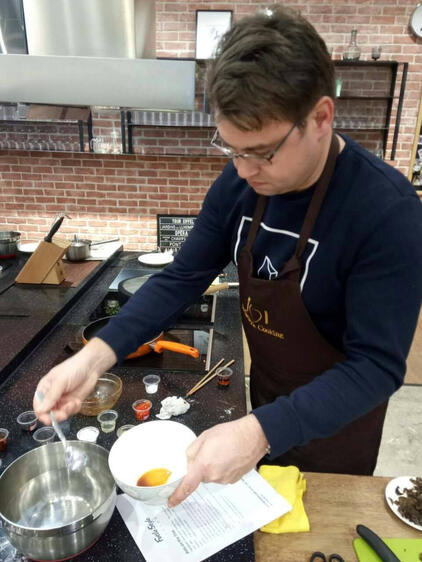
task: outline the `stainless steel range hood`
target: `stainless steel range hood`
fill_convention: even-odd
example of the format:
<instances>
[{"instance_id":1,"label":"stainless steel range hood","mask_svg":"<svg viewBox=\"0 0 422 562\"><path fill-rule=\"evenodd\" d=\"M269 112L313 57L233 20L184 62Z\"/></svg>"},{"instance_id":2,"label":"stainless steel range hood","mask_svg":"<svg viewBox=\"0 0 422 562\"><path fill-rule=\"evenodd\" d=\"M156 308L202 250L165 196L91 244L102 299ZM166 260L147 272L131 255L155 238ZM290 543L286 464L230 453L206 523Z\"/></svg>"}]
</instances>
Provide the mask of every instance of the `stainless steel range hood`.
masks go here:
<instances>
[{"instance_id":1,"label":"stainless steel range hood","mask_svg":"<svg viewBox=\"0 0 422 562\"><path fill-rule=\"evenodd\" d=\"M23 0L29 55L0 55L0 75L5 77L0 83L0 102L21 102L53 104L114 106L164 110L194 110L195 70L195 61L155 60L155 0Z\"/></svg>"},{"instance_id":2,"label":"stainless steel range hood","mask_svg":"<svg viewBox=\"0 0 422 562\"><path fill-rule=\"evenodd\" d=\"M8 78L0 81L0 101L68 105L110 106L165 110L194 110L194 90L195 62L192 61L81 57L43 56L13 55L0 55L0 75Z\"/></svg>"},{"instance_id":3,"label":"stainless steel range hood","mask_svg":"<svg viewBox=\"0 0 422 562\"><path fill-rule=\"evenodd\" d=\"M155 58L155 0L23 0L25 22L29 55L80 56L124 58Z\"/></svg>"}]
</instances>

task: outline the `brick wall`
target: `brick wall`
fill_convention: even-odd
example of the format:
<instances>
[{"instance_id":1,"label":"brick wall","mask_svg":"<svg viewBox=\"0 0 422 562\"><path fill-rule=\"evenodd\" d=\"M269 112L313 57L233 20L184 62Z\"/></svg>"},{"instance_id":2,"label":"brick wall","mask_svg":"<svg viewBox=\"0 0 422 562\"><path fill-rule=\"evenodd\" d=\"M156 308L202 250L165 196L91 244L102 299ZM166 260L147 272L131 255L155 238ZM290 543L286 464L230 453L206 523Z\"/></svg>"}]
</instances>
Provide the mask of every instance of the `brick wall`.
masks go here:
<instances>
[{"instance_id":1,"label":"brick wall","mask_svg":"<svg viewBox=\"0 0 422 562\"><path fill-rule=\"evenodd\" d=\"M39 240L46 232L49 223L56 213L65 210L72 218L64 221L61 232L71 238L75 232L98 240L120 235L126 249L153 249L156 244L156 223L155 218L157 214L196 214L210 184L222 168L223 162L221 158L182 158L165 156L155 157L79 154L63 154L12 151L2 156L0 168L5 188L1 196L3 211L2 229L21 231L22 239Z\"/></svg>"},{"instance_id":2,"label":"brick wall","mask_svg":"<svg viewBox=\"0 0 422 562\"><path fill-rule=\"evenodd\" d=\"M43 235L56 212L65 210L73 219L64 221L63 232L71 235L76 232L97 240L119 235L127 249L154 249L156 226L155 217L156 213L196 214L209 185L221 170L224 160L216 157L185 156L187 149L203 155L211 129L138 128L134 135L135 156L129 156L8 150L2 152L0 158L0 229L21 231L23 240L35 241ZM414 0L356 0L352 3L338 0L309 0L305 2L290 0L287 4L300 10L316 27L333 51L334 58L340 58L349 40L351 28L358 28L358 44L362 50L361 59L369 61L372 45L383 45L382 58L410 63L395 163L404 174L408 172L422 82L422 42L408 32L409 17L416 4ZM233 9L235 19L269 3L236 0L230 2L184 2L176 0L157 1L157 56L192 57L195 51L195 9ZM108 126L119 126L115 116L98 115L94 123L94 135L105 134ZM180 151L181 156L152 156L152 152L166 152L169 148ZM377 139L372 132L357 138L363 143L375 143ZM56 141L65 143L60 130L50 130ZM66 140L73 145L78 142L70 132ZM41 140L34 148L42 148ZM366 80L361 82L364 89Z\"/></svg>"}]
</instances>

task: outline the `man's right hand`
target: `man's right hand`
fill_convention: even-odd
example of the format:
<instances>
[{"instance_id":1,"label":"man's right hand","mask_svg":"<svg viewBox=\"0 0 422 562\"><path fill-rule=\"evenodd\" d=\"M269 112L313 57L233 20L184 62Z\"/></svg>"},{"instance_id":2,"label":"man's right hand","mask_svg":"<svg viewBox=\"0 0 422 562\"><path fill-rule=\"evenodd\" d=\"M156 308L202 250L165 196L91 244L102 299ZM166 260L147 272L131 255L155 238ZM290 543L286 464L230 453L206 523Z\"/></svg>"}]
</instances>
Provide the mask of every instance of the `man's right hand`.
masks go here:
<instances>
[{"instance_id":1,"label":"man's right hand","mask_svg":"<svg viewBox=\"0 0 422 562\"><path fill-rule=\"evenodd\" d=\"M75 355L51 369L38 383L37 390L41 393L42 401L36 394L33 403L35 413L42 423L47 425L51 424L49 412L54 409L57 421L63 421L80 410L82 402L93 390L98 379L105 371L116 363L117 358L111 347L99 338L93 338L84 348Z\"/></svg>"}]
</instances>

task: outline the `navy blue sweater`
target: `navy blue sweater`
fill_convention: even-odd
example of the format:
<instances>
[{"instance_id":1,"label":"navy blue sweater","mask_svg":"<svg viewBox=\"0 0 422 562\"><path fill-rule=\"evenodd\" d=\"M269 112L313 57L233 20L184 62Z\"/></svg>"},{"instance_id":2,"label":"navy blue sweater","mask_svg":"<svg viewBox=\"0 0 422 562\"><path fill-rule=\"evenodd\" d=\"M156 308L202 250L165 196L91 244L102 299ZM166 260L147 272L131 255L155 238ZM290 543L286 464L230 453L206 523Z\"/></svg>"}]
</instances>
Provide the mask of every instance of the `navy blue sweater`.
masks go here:
<instances>
[{"instance_id":1,"label":"navy blue sweater","mask_svg":"<svg viewBox=\"0 0 422 562\"><path fill-rule=\"evenodd\" d=\"M403 175L345 136L346 146L338 157L326 197L305 252L301 282L303 300L317 328L326 339L346 355L346 359L288 396L280 396L272 403L253 410L263 427L274 457L313 439L328 436L384 401L402 384L406 368L405 363L416 325L422 297L422 207L414 189ZM238 176L231 161L209 190L191 233L173 262L143 286L98 335L113 348L120 362L130 352L171 325L188 305L195 301L224 267L232 260L236 265L239 251L245 243L257 198L252 188ZM293 252L314 187L303 191L270 197L253 248L255 276L272 279Z\"/></svg>"}]
</instances>

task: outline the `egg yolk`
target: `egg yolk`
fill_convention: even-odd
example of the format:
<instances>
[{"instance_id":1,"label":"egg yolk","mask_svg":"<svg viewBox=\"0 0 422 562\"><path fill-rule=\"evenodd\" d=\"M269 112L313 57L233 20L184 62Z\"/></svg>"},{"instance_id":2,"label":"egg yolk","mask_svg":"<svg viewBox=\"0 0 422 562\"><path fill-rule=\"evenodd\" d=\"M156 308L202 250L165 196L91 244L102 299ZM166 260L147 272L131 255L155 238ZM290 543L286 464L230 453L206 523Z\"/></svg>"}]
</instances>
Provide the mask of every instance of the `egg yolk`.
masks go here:
<instances>
[{"instance_id":1,"label":"egg yolk","mask_svg":"<svg viewBox=\"0 0 422 562\"><path fill-rule=\"evenodd\" d=\"M159 486L165 484L168 480L172 472L164 468L157 468L148 471L139 478L137 482L137 486L151 487L152 486Z\"/></svg>"}]
</instances>

